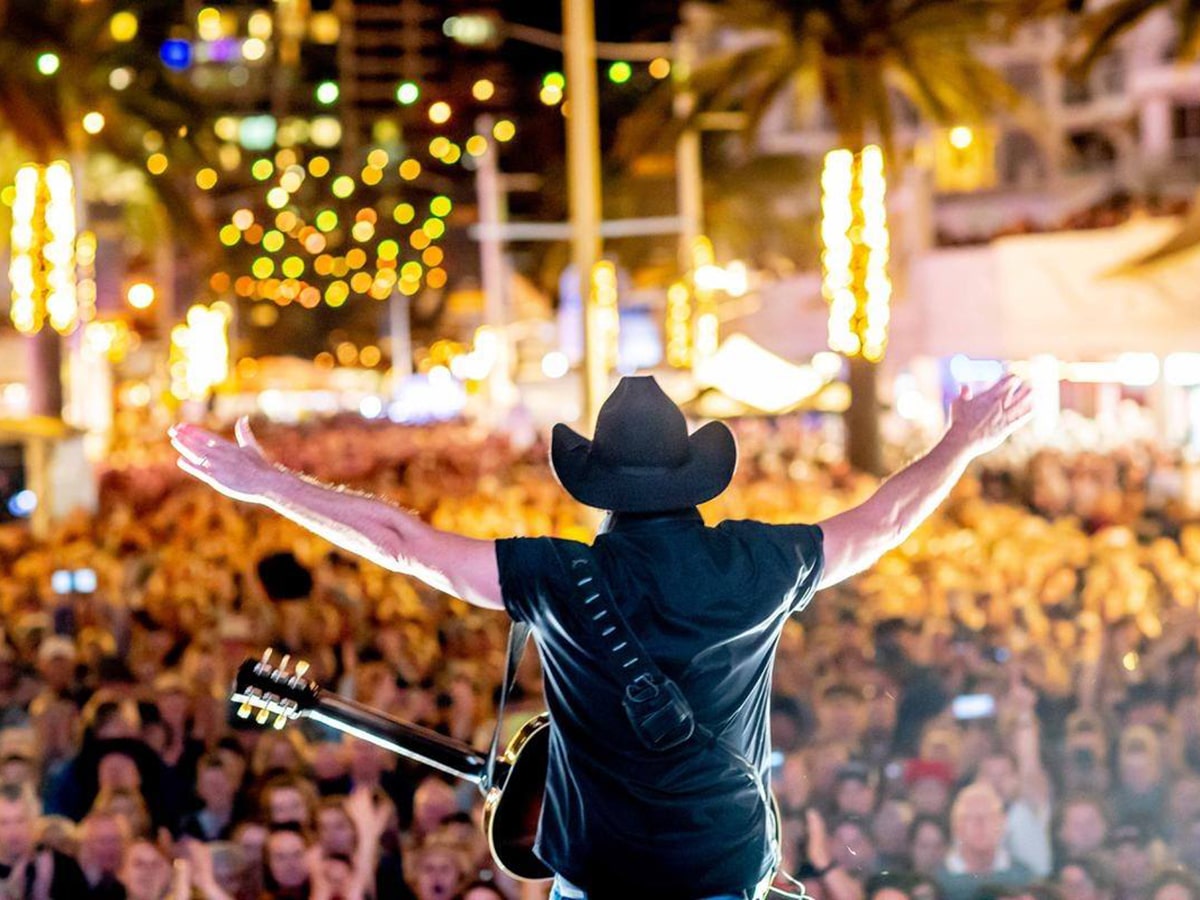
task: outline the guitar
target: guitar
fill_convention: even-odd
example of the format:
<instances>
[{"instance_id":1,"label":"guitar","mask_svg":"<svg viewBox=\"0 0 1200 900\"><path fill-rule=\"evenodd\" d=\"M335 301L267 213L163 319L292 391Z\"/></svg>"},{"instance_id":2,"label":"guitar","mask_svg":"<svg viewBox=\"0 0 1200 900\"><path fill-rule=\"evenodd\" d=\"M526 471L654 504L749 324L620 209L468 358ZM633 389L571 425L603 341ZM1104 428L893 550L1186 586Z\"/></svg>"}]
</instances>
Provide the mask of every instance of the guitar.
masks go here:
<instances>
[{"instance_id":1,"label":"guitar","mask_svg":"<svg viewBox=\"0 0 1200 900\"><path fill-rule=\"evenodd\" d=\"M289 722L305 717L477 785L485 798L482 826L494 860L509 876L526 881L547 880L554 875L532 852L545 791L549 735L549 716L545 712L524 723L497 761L489 784L486 755L464 743L419 726L392 717L357 702L325 690L304 677L309 665L301 660L291 669L286 654L277 666L272 663L269 649L261 659L248 659L239 667L230 700L239 705L238 715L265 726L274 716L274 727L281 729Z\"/></svg>"}]
</instances>

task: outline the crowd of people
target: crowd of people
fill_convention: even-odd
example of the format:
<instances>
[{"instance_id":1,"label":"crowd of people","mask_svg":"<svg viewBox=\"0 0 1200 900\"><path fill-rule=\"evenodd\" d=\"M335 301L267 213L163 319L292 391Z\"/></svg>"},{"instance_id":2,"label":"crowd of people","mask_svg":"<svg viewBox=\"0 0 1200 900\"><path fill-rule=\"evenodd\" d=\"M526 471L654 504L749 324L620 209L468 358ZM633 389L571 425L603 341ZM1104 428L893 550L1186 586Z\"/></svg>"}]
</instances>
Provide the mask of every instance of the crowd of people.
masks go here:
<instances>
[{"instance_id":1,"label":"crowd of people","mask_svg":"<svg viewBox=\"0 0 1200 900\"><path fill-rule=\"evenodd\" d=\"M13 524L0 534L0 897L396 898L490 900L544 896L544 888L519 884L493 863L479 825L483 799L476 787L304 719L279 731L238 717L227 695L237 664L270 646L310 663L308 677L327 688L484 750L491 738L504 659L506 620L337 551L270 512L233 502L175 471L165 446L160 457L103 472L98 513L69 517L44 540ZM1081 516L1074 474L1049 503L1038 488L1067 472L1104 478L1109 462L1058 457L1014 477L979 468L911 539L868 572L822 593L782 631L772 702L773 786L780 812L784 865L817 900L968 900L1003 896L1071 900L1200 900L1200 528L1183 522L1151 534L1122 519ZM410 427L350 420L258 430L269 455L287 466L388 497L440 527L481 537L553 534L587 541L599 522L553 481L541 442L520 445L463 423ZM707 520L819 521L868 496L875 483L827 457L798 419L740 423L740 462L732 487L702 510ZM528 654L503 718L505 736L542 708L536 654Z\"/></svg>"}]
</instances>

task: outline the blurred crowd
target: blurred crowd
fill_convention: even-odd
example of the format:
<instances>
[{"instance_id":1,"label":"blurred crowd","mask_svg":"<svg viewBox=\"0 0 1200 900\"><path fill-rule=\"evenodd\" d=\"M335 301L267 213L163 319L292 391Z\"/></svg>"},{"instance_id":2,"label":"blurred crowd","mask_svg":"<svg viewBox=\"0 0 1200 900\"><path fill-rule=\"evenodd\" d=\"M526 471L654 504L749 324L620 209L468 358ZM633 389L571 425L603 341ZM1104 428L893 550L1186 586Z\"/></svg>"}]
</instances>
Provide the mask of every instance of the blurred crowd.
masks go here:
<instances>
[{"instance_id":1,"label":"blurred crowd","mask_svg":"<svg viewBox=\"0 0 1200 900\"><path fill-rule=\"evenodd\" d=\"M237 664L271 646L310 662L309 677L330 689L485 750L492 736L507 620L350 557L263 509L237 504L177 472L167 447L102 474L99 512L62 521L47 539L36 540L20 525L0 530L0 897L396 898L490 900L546 896L542 887L521 886L494 866L479 827L482 799L477 789L306 720L278 731L237 718L227 696ZM1024 898L1076 900L1200 900L1200 528L1181 521L1146 530L1127 509L1135 464L1057 454L1015 471L976 467L928 524L870 571L823 593L784 629L777 656L772 713L774 784L782 819L784 865L816 900ZM438 527L482 537L553 534L588 540L599 518L570 500L551 476L541 440L519 444L461 423L413 428L351 419L291 428L263 426L259 437L274 460L329 481L348 483L414 510ZM738 472L729 491L702 509L707 520L819 521L868 496L875 483L832 461L798 419L740 423ZM529 653L504 718L505 735L542 708L536 656ZM1081 505L1088 479L1109 487L1118 512L1089 515Z\"/></svg>"}]
</instances>

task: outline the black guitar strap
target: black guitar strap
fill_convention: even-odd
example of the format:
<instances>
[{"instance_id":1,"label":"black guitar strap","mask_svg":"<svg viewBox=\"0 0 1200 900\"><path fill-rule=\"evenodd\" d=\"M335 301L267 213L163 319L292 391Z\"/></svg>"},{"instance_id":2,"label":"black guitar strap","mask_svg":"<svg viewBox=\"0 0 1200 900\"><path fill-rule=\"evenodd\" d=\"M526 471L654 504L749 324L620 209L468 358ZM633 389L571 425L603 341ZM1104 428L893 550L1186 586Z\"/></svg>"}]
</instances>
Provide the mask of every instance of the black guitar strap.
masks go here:
<instances>
[{"instance_id":1,"label":"black guitar strap","mask_svg":"<svg viewBox=\"0 0 1200 900\"><path fill-rule=\"evenodd\" d=\"M506 654L506 668L497 710L497 720L486 762L483 780L480 787L486 793L494 783L495 767L504 719L504 714L509 694L531 632L531 626L527 623L513 621L510 628Z\"/></svg>"},{"instance_id":2,"label":"black guitar strap","mask_svg":"<svg viewBox=\"0 0 1200 900\"><path fill-rule=\"evenodd\" d=\"M639 739L647 749L659 751L671 749L690 739L696 728L693 711L676 683L662 672L631 629L616 605L587 548L575 542L555 542L556 551L574 586L571 608L577 619L606 653L610 668L623 688L622 702L627 717Z\"/></svg>"}]
</instances>

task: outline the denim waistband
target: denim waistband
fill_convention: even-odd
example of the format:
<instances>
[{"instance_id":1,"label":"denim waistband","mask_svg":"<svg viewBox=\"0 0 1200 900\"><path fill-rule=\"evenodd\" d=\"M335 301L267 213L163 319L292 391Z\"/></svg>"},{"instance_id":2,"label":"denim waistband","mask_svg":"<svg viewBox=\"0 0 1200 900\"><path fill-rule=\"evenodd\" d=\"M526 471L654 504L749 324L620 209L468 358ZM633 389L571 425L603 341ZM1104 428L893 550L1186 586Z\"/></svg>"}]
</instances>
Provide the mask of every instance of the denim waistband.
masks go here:
<instances>
[{"instance_id":1,"label":"denim waistband","mask_svg":"<svg viewBox=\"0 0 1200 900\"><path fill-rule=\"evenodd\" d=\"M560 897L564 900L587 900L587 895L585 891L579 888L560 875L556 875L554 881L554 893L552 892L551 897ZM744 893L715 895L704 898L698 900L744 900L752 894Z\"/></svg>"}]
</instances>

